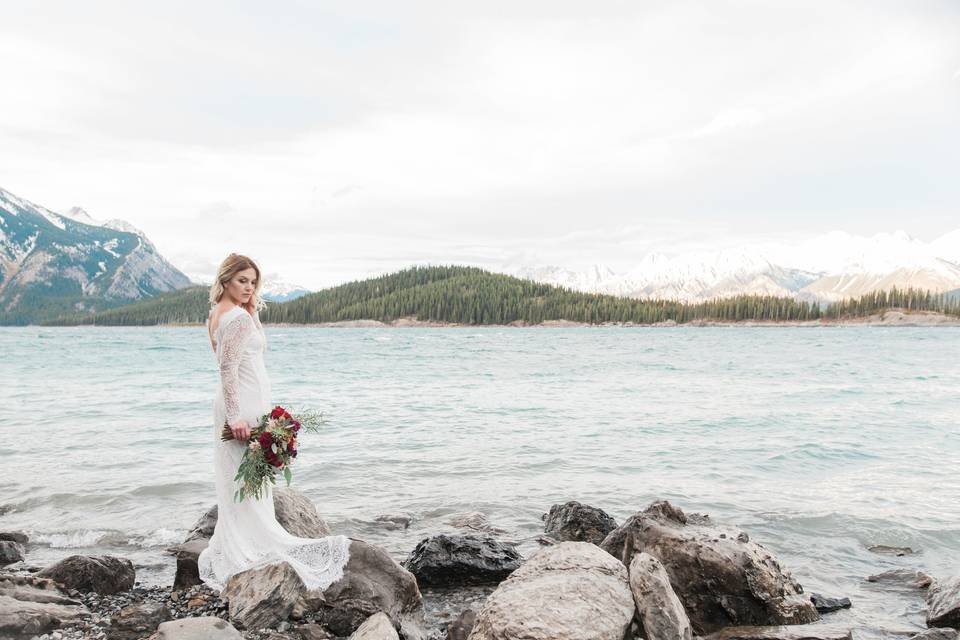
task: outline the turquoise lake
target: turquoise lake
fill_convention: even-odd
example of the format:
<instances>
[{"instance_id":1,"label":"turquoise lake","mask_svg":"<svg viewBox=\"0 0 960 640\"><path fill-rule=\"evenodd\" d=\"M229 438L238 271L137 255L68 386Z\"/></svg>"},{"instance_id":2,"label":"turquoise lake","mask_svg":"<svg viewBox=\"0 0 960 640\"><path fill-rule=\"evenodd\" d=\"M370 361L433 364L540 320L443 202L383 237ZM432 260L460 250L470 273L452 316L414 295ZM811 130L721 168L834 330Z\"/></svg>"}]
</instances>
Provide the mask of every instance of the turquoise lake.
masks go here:
<instances>
[{"instance_id":1,"label":"turquoise lake","mask_svg":"<svg viewBox=\"0 0 960 640\"><path fill-rule=\"evenodd\" d=\"M479 511L526 555L536 550L544 513L555 503L573 499L604 509L619 522L659 497L741 527L777 555L809 592L851 597L855 605L832 619L888 628L923 627L921 595L877 587L863 578L890 568L918 568L943 579L960 571L960 328L548 328L340 329L268 327L267 365L279 405L323 410L328 421L323 434L302 436L293 485L309 495L334 531L383 545L400 561L424 536L454 530L446 523L456 515ZM133 558L142 583L170 584L175 562L164 549L180 541L198 516L215 501L211 472L212 406L219 373L204 328L27 328L0 328L0 457L0 530L22 530L32 536L26 563L39 566L74 553L112 553ZM408 530L388 530L374 520L381 514L405 514L414 519ZM868 550L874 544L912 548L916 553L900 557Z\"/></svg>"}]
</instances>

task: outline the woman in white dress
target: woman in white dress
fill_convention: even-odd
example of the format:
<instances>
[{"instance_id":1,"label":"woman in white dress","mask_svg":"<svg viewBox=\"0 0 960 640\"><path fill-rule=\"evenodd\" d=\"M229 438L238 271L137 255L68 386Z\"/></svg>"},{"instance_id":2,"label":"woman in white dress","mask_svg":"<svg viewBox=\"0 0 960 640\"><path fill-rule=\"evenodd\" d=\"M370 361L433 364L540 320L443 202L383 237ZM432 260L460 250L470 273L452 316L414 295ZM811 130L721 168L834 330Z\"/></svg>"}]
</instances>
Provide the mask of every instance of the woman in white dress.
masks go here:
<instances>
[{"instance_id":1,"label":"woman in white dress","mask_svg":"<svg viewBox=\"0 0 960 640\"><path fill-rule=\"evenodd\" d=\"M219 365L220 381L214 405L213 441L214 445L214 470L219 518L208 546L198 557L200 580L215 590L222 591L231 575L250 569L286 560L294 568L308 589L323 589L341 578L348 558L349 539L344 536L331 536L313 539L297 537L287 532L276 520L272 492L269 486L260 499L250 496L238 503L234 498L236 487L235 475L250 436L250 431L260 417L272 409L270 383L263 360L266 339L257 313L263 305L259 295L262 286L259 267L246 256L230 254L221 265L210 293L211 309L208 326L211 343ZM225 422L233 432L235 440L224 442L220 436Z\"/></svg>"}]
</instances>

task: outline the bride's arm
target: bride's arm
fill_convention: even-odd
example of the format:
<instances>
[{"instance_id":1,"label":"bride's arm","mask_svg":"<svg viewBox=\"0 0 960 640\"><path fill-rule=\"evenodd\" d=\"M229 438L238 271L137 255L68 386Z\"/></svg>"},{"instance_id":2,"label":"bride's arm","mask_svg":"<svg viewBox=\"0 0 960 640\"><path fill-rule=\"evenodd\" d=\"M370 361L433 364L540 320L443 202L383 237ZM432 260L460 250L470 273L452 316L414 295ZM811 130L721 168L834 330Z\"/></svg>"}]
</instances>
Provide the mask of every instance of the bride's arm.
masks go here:
<instances>
[{"instance_id":1,"label":"bride's arm","mask_svg":"<svg viewBox=\"0 0 960 640\"><path fill-rule=\"evenodd\" d=\"M252 319L245 311L225 326L221 338L220 374L226 413L226 421L231 427L240 421L239 380L238 369L246 343L254 329Z\"/></svg>"}]
</instances>

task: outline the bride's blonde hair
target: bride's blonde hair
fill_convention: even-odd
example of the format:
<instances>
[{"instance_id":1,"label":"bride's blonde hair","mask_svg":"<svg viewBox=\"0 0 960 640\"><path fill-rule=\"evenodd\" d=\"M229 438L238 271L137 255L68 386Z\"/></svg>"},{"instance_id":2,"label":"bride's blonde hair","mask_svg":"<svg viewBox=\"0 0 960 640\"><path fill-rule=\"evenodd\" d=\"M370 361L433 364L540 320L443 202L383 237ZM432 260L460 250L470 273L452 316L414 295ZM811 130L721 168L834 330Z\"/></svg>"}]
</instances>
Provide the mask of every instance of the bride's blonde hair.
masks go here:
<instances>
[{"instance_id":1,"label":"bride's blonde hair","mask_svg":"<svg viewBox=\"0 0 960 640\"><path fill-rule=\"evenodd\" d=\"M261 272L256 263L249 257L231 252L219 266L216 278L210 289L209 299L211 306L217 305L224 293L224 284L228 282L238 273L250 268L254 269L256 273L256 286L250 302L255 310L262 310L266 305L260 294L262 286Z\"/></svg>"}]
</instances>

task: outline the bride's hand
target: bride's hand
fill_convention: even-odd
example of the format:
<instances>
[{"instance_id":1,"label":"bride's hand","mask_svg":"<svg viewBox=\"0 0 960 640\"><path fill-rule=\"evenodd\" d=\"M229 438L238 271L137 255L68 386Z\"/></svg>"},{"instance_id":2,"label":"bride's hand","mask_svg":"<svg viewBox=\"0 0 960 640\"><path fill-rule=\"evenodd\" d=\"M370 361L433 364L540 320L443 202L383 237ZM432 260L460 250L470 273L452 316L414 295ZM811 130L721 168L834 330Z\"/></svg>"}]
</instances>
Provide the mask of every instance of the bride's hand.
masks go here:
<instances>
[{"instance_id":1,"label":"bride's hand","mask_svg":"<svg viewBox=\"0 0 960 640\"><path fill-rule=\"evenodd\" d=\"M241 420L230 426L231 431L235 440L245 442L249 440L251 433L251 429L246 421Z\"/></svg>"}]
</instances>

